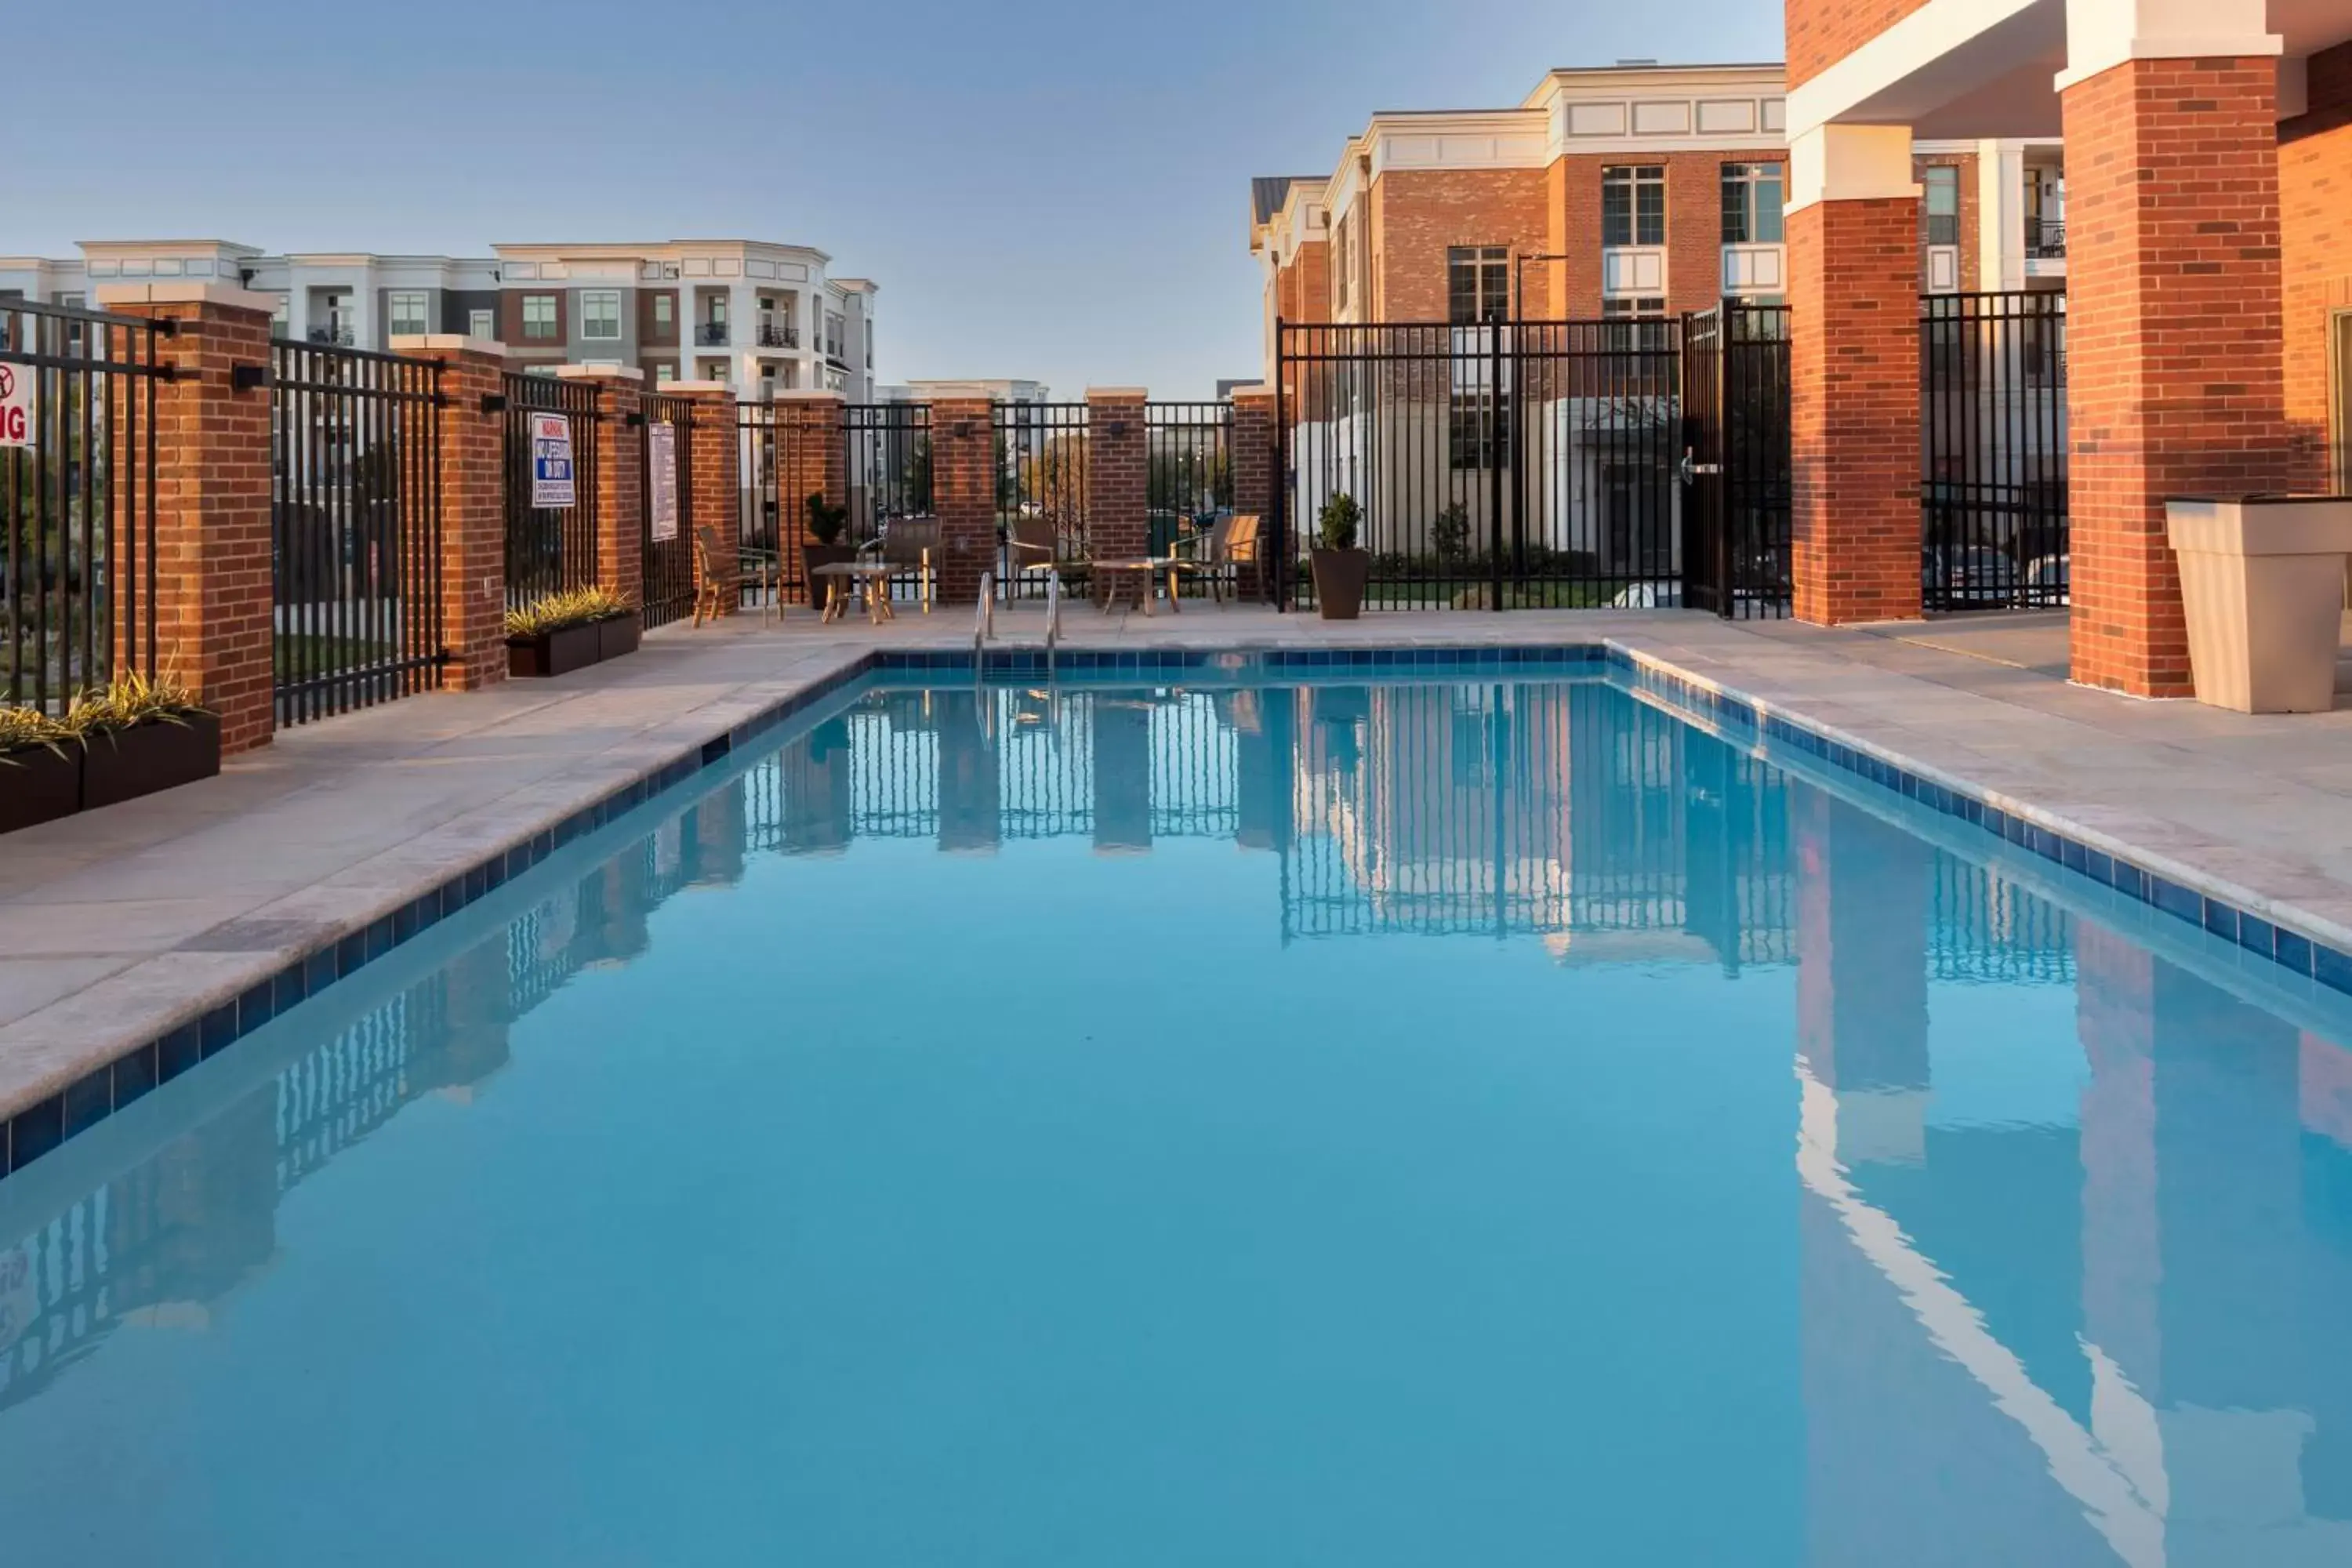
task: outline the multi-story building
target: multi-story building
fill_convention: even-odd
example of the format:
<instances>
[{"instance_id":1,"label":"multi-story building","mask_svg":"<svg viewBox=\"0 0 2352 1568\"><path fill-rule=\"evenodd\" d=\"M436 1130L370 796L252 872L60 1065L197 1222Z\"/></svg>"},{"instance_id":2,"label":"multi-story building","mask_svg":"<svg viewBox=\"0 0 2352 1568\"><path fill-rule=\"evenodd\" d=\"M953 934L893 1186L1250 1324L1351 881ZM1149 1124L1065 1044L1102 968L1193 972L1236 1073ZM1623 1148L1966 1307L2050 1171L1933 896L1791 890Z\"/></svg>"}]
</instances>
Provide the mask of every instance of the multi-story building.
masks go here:
<instances>
[{"instance_id":1,"label":"multi-story building","mask_svg":"<svg viewBox=\"0 0 2352 1568\"><path fill-rule=\"evenodd\" d=\"M749 397L797 389L833 389L859 403L873 398L876 284L864 279L830 277L828 256L811 247L739 240L499 245L488 258L345 254L267 253L220 239L83 243L79 259L0 258L0 294L78 305L105 283L176 279L230 282L278 298L278 331L294 340L381 349L397 335L447 331L501 342L524 364L576 363L640 367L650 383L686 379L729 382Z\"/></svg>"},{"instance_id":2,"label":"multi-story building","mask_svg":"<svg viewBox=\"0 0 2352 1568\"><path fill-rule=\"evenodd\" d=\"M1260 178L1252 183L1251 247L1260 262L1270 376L1274 322L1475 321L1516 314L1530 319L1647 318L1706 309L1726 297L1777 301L1785 292L1787 168L1784 71L1779 64L1670 67L1634 61L1610 68L1552 70L1517 109L1380 112L1348 144L1329 174ZM2056 139L1920 142L1922 289L1930 292L2063 286L2063 174Z\"/></svg>"}]
</instances>

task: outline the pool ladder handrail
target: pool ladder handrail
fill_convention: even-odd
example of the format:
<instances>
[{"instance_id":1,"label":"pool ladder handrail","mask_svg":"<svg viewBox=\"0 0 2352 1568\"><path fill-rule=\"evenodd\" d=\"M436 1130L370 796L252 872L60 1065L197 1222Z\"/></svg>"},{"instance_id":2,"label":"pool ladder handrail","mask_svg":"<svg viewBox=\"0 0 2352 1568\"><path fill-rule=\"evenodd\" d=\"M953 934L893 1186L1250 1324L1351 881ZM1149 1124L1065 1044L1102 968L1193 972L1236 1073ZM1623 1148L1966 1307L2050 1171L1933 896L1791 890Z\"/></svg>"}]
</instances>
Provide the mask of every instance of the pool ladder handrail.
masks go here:
<instances>
[{"instance_id":1,"label":"pool ladder handrail","mask_svg":"<svg viewBox=\"0 0 2352 1568\"><path fill-rule=\"evenodd\" d=\"M974 642L975 664L976 669L981 662L985 642L993 636L993 572L985 569L980 581Z\"/></svg>"}]
</instances>

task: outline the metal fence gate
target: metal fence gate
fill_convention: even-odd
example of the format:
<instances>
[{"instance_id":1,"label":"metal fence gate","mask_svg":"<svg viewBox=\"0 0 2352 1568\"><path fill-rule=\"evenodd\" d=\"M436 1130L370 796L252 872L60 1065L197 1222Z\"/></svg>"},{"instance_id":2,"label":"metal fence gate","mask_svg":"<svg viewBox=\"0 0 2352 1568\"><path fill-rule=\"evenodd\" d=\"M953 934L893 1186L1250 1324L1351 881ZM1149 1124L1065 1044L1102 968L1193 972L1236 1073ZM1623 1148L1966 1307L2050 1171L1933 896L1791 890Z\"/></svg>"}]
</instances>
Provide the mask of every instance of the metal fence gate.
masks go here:
<instances>
[{"instance_id":1,"label":"metal fence gate","mask_svg":"<svg viewBox=\"0 0 2352 1568\"><path fill-rule=\"evenodd\" d=\"M917 598L936 585L934 574L939 568L941 540L933 501L930 406L926 404L898 402L845 405L842 411L842 495L850 513L842 542L893 566L888 590L894 598Z\"/></svg>"},{"instance_id":2,"label":"metal fence gate","mask_svg":"<svg viewBox=\"0 0 2352 1568\"><path fill-rule=\"evenodd\" d=\"M1681 322L1655 319L1583 321L1277 326L1277 426L1285 444L1273 554L1291 603L1311 603L1313 579L1303 564L1325 509L1344 494L1361 509L1359 543L1373 556L1366 604L1384 608L1645 606L1676 603L1681 593L1683 501L1676 467L1683 455Z\"/></svg>"},{"instance_id":3,"label":"metal fence gate","mask_svg":"<svg viewBox=\"0 0 2352 1568\"><path fill-rule=\"evenodd\" d=\"M600 476L599 390L593 383L513 373L504 375L506 407L505 474L505 552L507 593L509 606L519 606L550 593L593 585L597 580L597 492ZM567 417L573 458L574 501L569 507L542 507L533 504L532 417L540 413Z\"/></svg>"},{"instance_id":4,"label":"metal fence gate","mask_svg":"<svg viewBox=\"0 0 2352 1568\"><path fill-rule=\"evenodd\" d=\"M157 342L172 325L13 300L0 300L0 703L62 714L78 692L123 672L158 672L156 607L155 388L171 372L157 357Z\"/></svg>"},{"instance_id":5,"label":"metal fence gate","mask_svg":"<svg viewBox=\"0 0 2352 1568\"><path fill-rule=\"evenodd\" d=\"M354 349L277 339L271 344L272 492L276 722L284 727L413 694L428 685L442 658L437 363Z\"/></svg>"},{"instance_id":6,"label":"metal fence gate","mask_svg":"<svg viewBox=\"0 0 2352 1568\"><path fill-rule=\"evenodd\" d=\"M1934 294L1922 300L1922 589L1927 609L1956 610L2058 605L2068 603L2070 576L2065 353L2066 296L2058 291Z\"/></svg>"},{"instance_id":7,"label":"metal fence gate","mask_svg":"<svg viewBox=\"0 0 2352 1568\"><path fill-rule=\"evenodd\" d=\"M1179 403L1152 402L1146 405L1148 553L1161 560L1179 552L1206 563L1216 539L1215 530L1233 515L1234 495L1232 461L1233 409L1229 401ZM1187 574L1184 585L1206 593L1206 582L1197 574Z\"/></svg>"},{"instance_id":8,"label":"metal fence gate","mask_svg":"<svg viewBox=\"0 0 2352 1568\"><path fill-rule=\"evenodd\" d=\"M1044 574L1023 569L1051 558L1075 562L1090 556L1087 488L1090 422L1087 404L1000 402L993 405L992 419L1000 555L995 577L1001 599L1042 598L1047 591Z\"/></svg>"},{"instance_id":9,"label":"metal fence gate","mask_svg":"<svg viewBox=\"0 0 2352 1568\"><path fill-rule=\"evenodd\" d=\"M642 609L644 625L649 629L692 614L695 595L694 547L698 519L694 512L693 449L695 406L691 399L648 392L643 400Z\"/></svg>"},{"instance_id":10,"label":"metal fence gate","mask_svg":"<svg viewBox=\"0 0 2352 1568\"><path fill-rule=\"evenodd\" d=\"M1686 523L1680 603L1728 618L1780 617L1790 614L1792 600L1790 540L1793 502L1788 307L1727 302L1683 321L1686 447L1682 470Z\"/></svg>"}]
</instances>

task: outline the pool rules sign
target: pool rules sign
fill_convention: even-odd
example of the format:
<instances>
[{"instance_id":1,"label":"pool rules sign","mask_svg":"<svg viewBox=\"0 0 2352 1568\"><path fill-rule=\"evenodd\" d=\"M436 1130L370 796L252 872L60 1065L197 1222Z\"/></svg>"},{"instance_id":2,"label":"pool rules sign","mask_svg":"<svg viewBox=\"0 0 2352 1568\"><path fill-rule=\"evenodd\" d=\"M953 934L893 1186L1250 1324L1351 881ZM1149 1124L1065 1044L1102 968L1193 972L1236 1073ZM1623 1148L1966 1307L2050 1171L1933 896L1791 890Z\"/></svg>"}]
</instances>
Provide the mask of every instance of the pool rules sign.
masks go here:
<instances>
[{"instance_id":1,"label":"pool rules sign","mask_svg":"<svg viewBox=\"0 0 2352 1568\"><path fill-rule=\"evenodd\" d=\"M534 509L563 509L576 506L572 437L570 417L562 414L534 412L530 415L531 504Z\"/></svg>"},{"instance_id":2,"label":"pool rules sign","mask_svg":"<svg viewBox=\"0 0 2352 1568\"><path fill-rule=\"evenodd\" d=\"M675 541L678 535L678 470L676 425L665 422L647 426L647 457L651 517L651 539L657 542Z\"/></svg>"},{"instance_id":3,"label":"pool rules sign","mask_svg":"<svg viewBox=\"0 0 2352 1568\"><path fill-rule=\"evenodd\" d=\"M35 444L34 382L36 378L33 367L0 363L0 447L28 447Z\"/></svg>"}]
</instances>

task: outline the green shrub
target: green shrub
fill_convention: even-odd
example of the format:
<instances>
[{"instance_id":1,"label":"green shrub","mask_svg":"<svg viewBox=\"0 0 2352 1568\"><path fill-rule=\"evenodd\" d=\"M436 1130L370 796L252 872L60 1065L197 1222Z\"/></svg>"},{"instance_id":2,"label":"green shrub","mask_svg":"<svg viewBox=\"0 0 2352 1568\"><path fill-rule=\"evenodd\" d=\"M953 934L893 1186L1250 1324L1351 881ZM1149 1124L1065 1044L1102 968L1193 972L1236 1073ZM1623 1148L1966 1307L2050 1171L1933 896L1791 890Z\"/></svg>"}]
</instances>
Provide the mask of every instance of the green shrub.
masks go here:
<instances>
[{"instance_id":1,"label":"green shrub","mask_svg":"<svg viewBox=\"0 0 2352 1568\"><path fill-rule=\"evenodd\" d=\"M850 514L848 506L829 504L822 491L809 493L804 501L807 534L821 545L830 546L835 544L846 528Z\"/></svg>"},{"instance_id":2,"label":"green shrub","mask_svg":"<svg viewBox=\"0 0 2352 1568\"><path fill-rule=\"evenodd\" d=\"M1349 493L1341 490L1330 497L1322 507L1318 522L1318 542L1321 548L1330 551L1345 551L1355 549L1361 520L1361 507Z\"/></svg>"}]
</instances>

